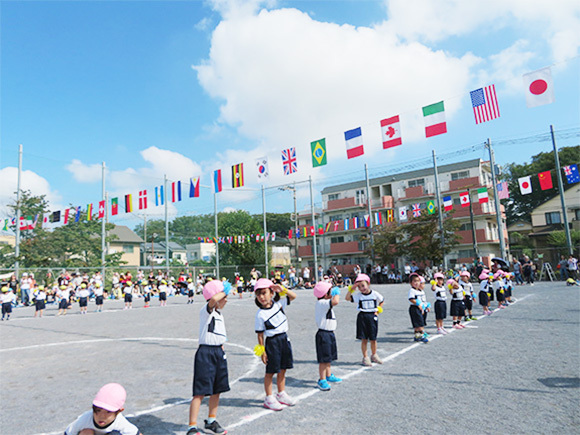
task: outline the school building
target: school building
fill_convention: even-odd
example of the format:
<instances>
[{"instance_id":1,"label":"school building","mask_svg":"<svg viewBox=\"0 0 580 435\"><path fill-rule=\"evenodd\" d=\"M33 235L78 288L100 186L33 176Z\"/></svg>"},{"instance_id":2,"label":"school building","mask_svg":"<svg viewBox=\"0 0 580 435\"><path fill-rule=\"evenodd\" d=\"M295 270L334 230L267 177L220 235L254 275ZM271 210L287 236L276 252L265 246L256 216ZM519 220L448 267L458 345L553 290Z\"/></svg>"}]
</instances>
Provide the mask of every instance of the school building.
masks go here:
<instances>
[{"instance_id":1,"label":"school building","mask_svg":"<svg viewBox=\"0 0 580 435\"><path fill-rule=\"evenodd\" d=\"M325 187L321 192L323 207L315 212L318 262L326 269L335 265L344 273L349 273L357 263L363 268L370 262L369 255L365 252L369 230L365 225L365 221L375 225L388 225L388 220L400 221L399 207L407 206L407 222L412 222L412 210L418 203L422 213L427 213L428 202L436 201L434 171L432 167L369 179L371 213L369 217L366 180ZM474 255L472 229L469 207L462 207L459 194L469 190L473 209L475 232L479 255L485 263L489 264L492 257L500 255L499 235L496 220L494 196L489 162L477 159L437 167L441 198L451 195L454 211L453 218L460 221L459 235L460 243L446 258L449 265L474 262ZM307 238L302 231L298 241L301 265L314 266L311 213L305 211L298 215L301 230L306 226ZM488 187L489 202L480 204L478 200L477 188ZM501 206L505 245L508 249L508 237L506 229L504 207ZM405 262L414 259L400 259L397 267L402 268ZM324 234L319 236L319 224L323 224Z\"/></svg>"}]
</instances>

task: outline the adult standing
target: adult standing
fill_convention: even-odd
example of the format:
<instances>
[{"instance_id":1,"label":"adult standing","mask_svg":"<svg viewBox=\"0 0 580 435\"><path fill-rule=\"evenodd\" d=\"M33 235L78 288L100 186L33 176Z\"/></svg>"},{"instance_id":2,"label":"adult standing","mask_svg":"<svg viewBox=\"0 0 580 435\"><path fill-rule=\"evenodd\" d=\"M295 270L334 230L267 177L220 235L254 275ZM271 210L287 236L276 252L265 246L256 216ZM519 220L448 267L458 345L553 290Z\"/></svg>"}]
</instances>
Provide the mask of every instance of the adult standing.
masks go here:
<instances>
[{"instance_id":1,"label":"adult standing","mask_svg":"<svg viewBox=\"0 0 580 435\"><path fill-rule=\"evenodd\" d=\"M322 265L319 265L317 273L318 275L318 281L322 281L324 274L324 270Z\"/></svg>"},{"instance_id":2,"label":"adult standing","mask_svg":"<svg viewBox=\"0 0 580 435\"><path fill-rule=\"evenodd\" d=\"M570 255L568 259L568 274L572 279L577 280L578 278L578 273L577 275L578 267L578 260L572 255Z\"/></svg>"},{"instance_id":3,"label":"adult standing","mask_svg":"<svg viewBox=\"0 0 580 435\"><path fill-rule=\"evenodd\" d=\"M33 280L29 277L28 273L24 272L22 276L20 284L21 298L21 303L26 306L30 305L29 304L30 298L30 291Z\"/></svg>"},{"instance_id":4,"label":"adult standing","mask_svg":"<svg viewBox=\"0 0 580 435\"><path fill-rule=\"evenodd\" d=\"M516 284L523 285L524 281L522 277L522 266L521 262L517 259L513 258L513 267L514 275L516 282Z\"/></svg>"},{"instance_id":5,"label":"adult standing","mask_svg":"<svg viewBox=\"0 0 580 435\"><path fill-rule=\"evenodd\" d=\"M534 274L532 262L528 256L524 256L524 262L522 266L523 268L523 274L525 279L528 284L533 285L534 283Z\"/></svg>"},{"instance_id":6,"label":"adult standing","mask_svg":"<svg viewBox=\"0 0 580 435\"><path fill-rule=\"evenodd\" d=\"M558 266L560 270L560 278L563 282L567 280L569 276L568 269L568 265L569 263L567 258L563 255L561 255L561 258L558 264Z\"/></svg>"},{"instance_id":7,"label":"adult standing","mask_svg":"<svg viewBox=\"0 0 580 435\"><path fill-rule=\"evenodd\" d=\"M296 285L296 272L295 268L291 265L288 270L289 284L291 288L294 288Z\"/></svg>"},{"instance_id":8,"label":"adult standing","mask_svg":"<svg viewBox=\"0 0 580 435\"><path fill-rule=\"evenodd\" d=\"M308 266L305 266L302 271L302 275L304 283L305 284L308 282L310 282L310 268L309 270Z\"/></svg>"},{"instance_id":9,"label":"adult standing","mask_svg":"<svg viewBox=\"0 0 580 435\"><path fill-rule=\"evenodd\" d=\"M410 263L406 263L404 267L405 282L409 282L409 277L411 273L411 266L408 264Z\"/></svg>"},{"instance_id":10,"label":"adult standing","mask_svg":"<svg viewBox=\"0 0 580 435\"><path fill-rule=\"evenodd\" d=\"M357 263L354 268L354 271L355 277L359 275L361 273L361 269L359 265Z\"/></svg>"}]
</instances>

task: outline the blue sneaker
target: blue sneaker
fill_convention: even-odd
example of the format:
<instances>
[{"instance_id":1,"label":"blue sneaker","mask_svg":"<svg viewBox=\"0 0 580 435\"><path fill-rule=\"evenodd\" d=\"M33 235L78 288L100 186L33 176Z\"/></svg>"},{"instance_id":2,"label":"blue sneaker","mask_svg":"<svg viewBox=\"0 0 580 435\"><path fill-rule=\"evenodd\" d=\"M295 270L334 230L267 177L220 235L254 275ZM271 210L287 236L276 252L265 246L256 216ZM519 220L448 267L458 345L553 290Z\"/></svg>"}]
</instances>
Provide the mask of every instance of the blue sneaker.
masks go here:
<instances>
[{"instance_id":1,"label":"blue sneaker","mask_svg":"<svg viewBox=\"0 0 580 435\"><path fill-rule=\"evenodd\" d=\"M326 378L326 381L329 382L338 383L342 382L342 379L337 377L333 374L330 375L330 376Z\"/></svg>"},{"instance_id":2,"label":"blue sneaker","mask_svg":"<svg viewBox=\"0 0 580 435\"><path fill-rule=\"evenodd\" d=\"M318 388L323 391L329 391L331 388L329 384L326 379L321 379L323 380L319 380L317 384Z\"/></svg>"}]
</instances>

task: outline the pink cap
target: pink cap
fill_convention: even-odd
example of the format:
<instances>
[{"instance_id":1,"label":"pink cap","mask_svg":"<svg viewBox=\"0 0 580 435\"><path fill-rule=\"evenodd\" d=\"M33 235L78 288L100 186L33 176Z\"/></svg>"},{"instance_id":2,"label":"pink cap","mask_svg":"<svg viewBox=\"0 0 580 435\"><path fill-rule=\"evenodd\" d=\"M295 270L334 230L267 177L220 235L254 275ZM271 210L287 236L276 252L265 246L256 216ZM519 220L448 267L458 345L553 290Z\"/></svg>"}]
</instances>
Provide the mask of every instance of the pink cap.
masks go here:
<instances>
[{"instance_id":1,"label":"pink cap","mask_svg":"<svg viewBox=\"0 0 580 435\"><path fill-rule=\"evenodd\" d=\"M442 273L438 272L434 274L434 278L436 279L441 278L441 279L445 279L445 277Z\"/></svg>"},{"instance_id":2,"label":"pink cap","mask_svg":"<svg viewBox=\"0 0 580 435\"><path fill-rule=\"evenodd\" d=\"M269 288L275 284L269 279L265 278L260 278L260 280L259 278L254 286L254 291L261 289Z\"/></svg>"},{"instance_id":3,"label":"pink cap","mask_svg":"<svg viewBox=\"0 0 580 435\"><path fill-rule=\"evenodd\" d=\"M479 279L482 280L488 279L489 275L489 271L485 270L484 271L483 270L479 276Z\"/></svg>"},{"instance_id":4,"label":"pink cap","mask_svg":"<svg viewBox=\"0 0 580 435\"><path fill-rule=\"evenodd\" d=\"M366 281L370 284L371 281L368 275L364 273L359 273L355 281L356 282Z\"/></svg>"},{"instance_id":5,"label":"pink cap","mask_svg":"<svg viewBox=\"0 0 580 435\"><path fill-rule=\"evenodd\" d=\"M498 277L502 277L504 275L503 271L499 270L493 275L494 279L498 280L497 279Z\"/></svg>"},{"instance_id":6,"label":"pink cap","mask_svg":"<svg viewBox=\"0 0 580 435\"><path fill-rule=\"evenodd\" d=\"M456 284L456 281L453 279L449 279L448 281L447 279L447 285L450 289L451 288Z\"/></svg>"},{"instance_id":7,"label":"pink cap","mask_svg":"<svg viewBox=\"0 0 580 435\"><path fill-rule=\"evenodd\" d=\"M318 298L324 297L328 292L331 288L332 286L329 282L319 281L314 287L313 292L315 297Z\"/></svg>"},{"instance_id":8,"label":"pink cap","mask_svg":"<svg viewBox=\"0 0 580 435\"><path fill-rule=\"evenodd\" d=\"M470 272L466 271L461 271L460 274L460 276L465 276L469 278L470 276Z\"/></svg>"},{"instance_id":9,"label":"pink cap","mask_svg":"<svg viewBox=\"0 0 580 435\"><path fill-rule=\"evenodd\" d=\"M210 299L215 295L223 291L224 287L223 282L220 280L212 280L205 284L203 288L203 295L206 300Z\"/></svg>"},{"instance_id":10,"label":"pink cap","mask_svg":"<svg viewBox=\"0 0 580 435\"><path fill-rule=\"evenodd\" d=\"M98 392L93 401L93 405L111 412L116 412L123 408L126 400L126 391L119 383L110 383L103 386Z\"/></svg>"},{"instance_id":11,"label":"pink cap","mask_svg":"<svg viewBox=\"0 0 580 435\"><path fill-rule=\"evenodd\" d=\"M418 274L420 281L420 283L424 283L426 282L424 277L419 275Z\"/></svg>"}]
</instances>

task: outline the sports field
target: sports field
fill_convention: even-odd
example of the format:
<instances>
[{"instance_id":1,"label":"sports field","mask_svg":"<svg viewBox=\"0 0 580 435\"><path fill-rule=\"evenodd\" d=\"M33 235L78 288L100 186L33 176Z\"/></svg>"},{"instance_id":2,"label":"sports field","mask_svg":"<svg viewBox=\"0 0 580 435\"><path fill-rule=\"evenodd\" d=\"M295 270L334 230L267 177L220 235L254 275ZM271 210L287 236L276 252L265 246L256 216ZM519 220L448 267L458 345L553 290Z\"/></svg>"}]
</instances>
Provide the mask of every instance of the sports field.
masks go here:
<instances>
[{"instance_id":1,"label":"sports field","mask_svg":"<svg viewBox=\"0 0 580 435\"><path fill-rule=\"evenodd\" d=\"M217 419L230 433L251 434L361 433L498 434L540 433L577 434L580 426L580 289L555 282L515 288L517 303L445 336L434 336L429 344L415 344L409 319L406 285L373 286L385 296L385 311L379 319L379 353L385 364L367 368L361 367L360 343L354 339L356 308L342 299L336 309L339 358L332 371L345 380L327 393L315 389L318 376L314 344L314 298L311 291L298 290L298 297L288 309L295 368L289 371L287 391L299 400L296 406L277 413L263 409L263 364L252 354L255 343L254 318L257 308L247 294L243 300L231 295L224 311L229 340L225 347L228 356L231 391L223 394ZM123 301L106 301L103 313L95 313L92 302L87 315L79 315L78 305L65 316L56 317L56 307L49 305L44 318L33 318L34 307L15 309L11 321L0 324L0 425L2 434L63 433L67 425L89 408L96 391L107 382L120 382L128 392L125 415L145 434L186 434L191 391L193 358L197 345L199 312L203 302L200 294L193 305L187 305L187 297L172 297L163 309L154 298L151 308L144 309L142 300L137 299L132 310L123 311ZM428 332L435 333L434 316L430 314ZM205 401L200 414L200 421L208 415ZM482 315L478 305L474 314Z\"/></svg>"}]
</instances>

